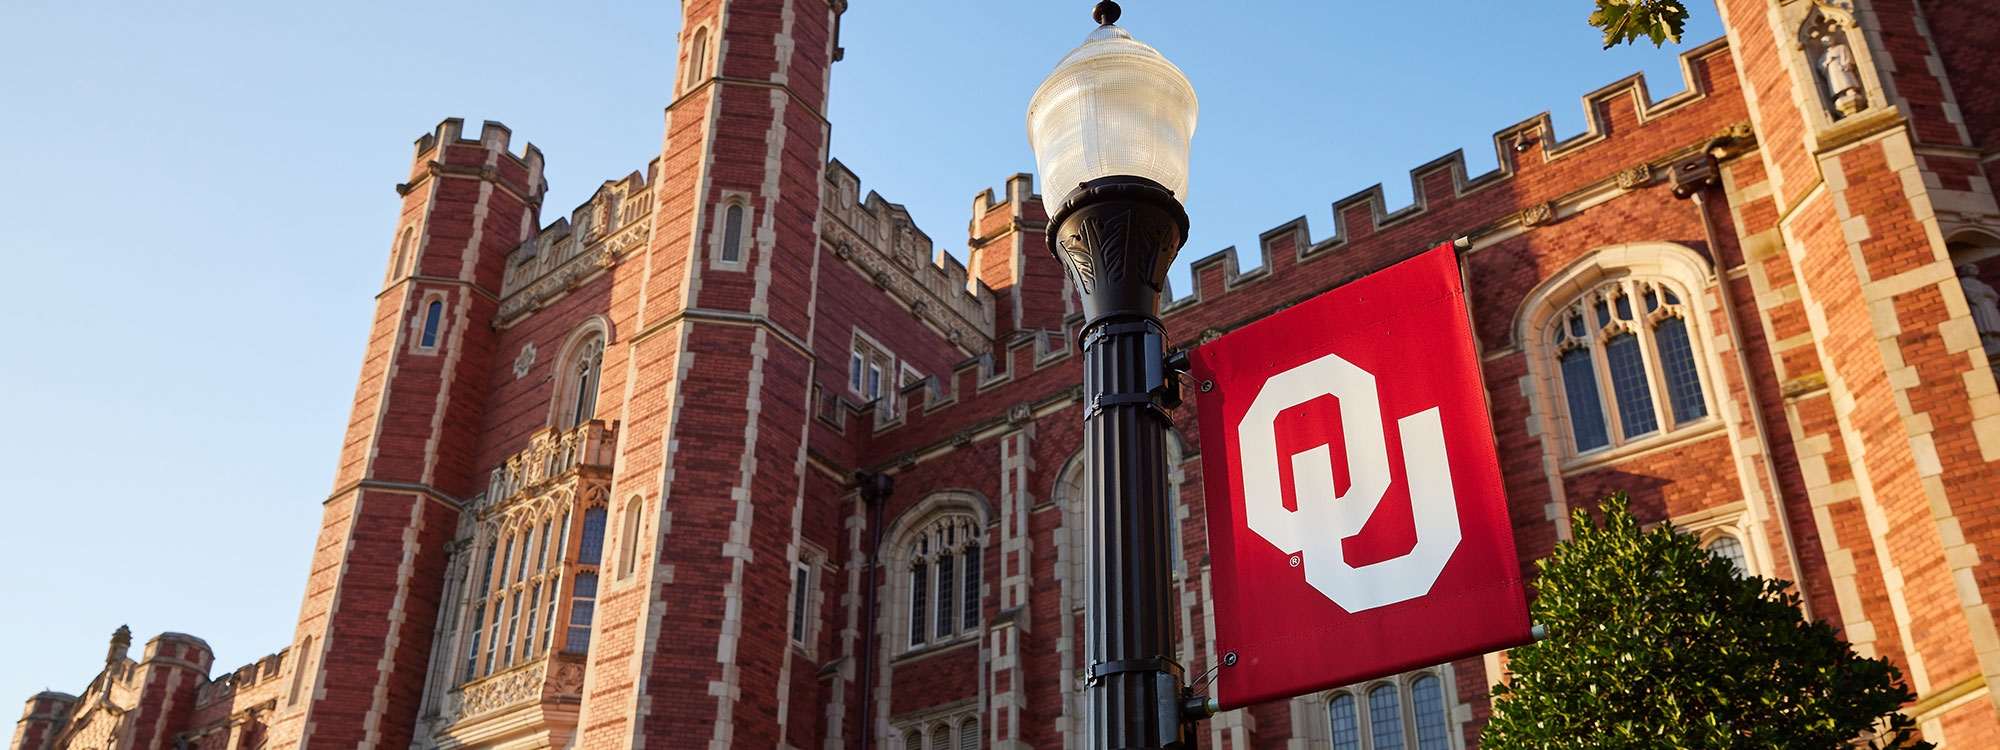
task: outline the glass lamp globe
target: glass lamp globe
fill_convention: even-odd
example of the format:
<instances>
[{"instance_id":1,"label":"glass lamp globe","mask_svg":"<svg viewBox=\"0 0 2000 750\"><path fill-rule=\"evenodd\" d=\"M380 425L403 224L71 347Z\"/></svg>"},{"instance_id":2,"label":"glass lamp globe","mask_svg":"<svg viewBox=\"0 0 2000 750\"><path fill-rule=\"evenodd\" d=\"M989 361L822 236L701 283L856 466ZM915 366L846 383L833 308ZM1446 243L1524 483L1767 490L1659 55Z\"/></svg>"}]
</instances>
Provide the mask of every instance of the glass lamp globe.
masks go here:
<instances>
[{"instance_id":1,"label":"glass lamp globe","mask_svg":"<svg viewBox=\"0 0 2000 750\"><path fill-rule=\"evenodd\" d=\"M1194 89L1183 73L1154 48L1133 38L1115 23L1119 13L1115 3L1101 3L1095 16L1103 23L1082 44L1063 58L1034 94L1027 113L1027 131L1048 196L1064 196L1089 180L1114 176L1134 176L1149 179L1172 191L1183 204L1186 200L1190 143L1196 124L1198 106Z\"/></svg>"}]
</instances>

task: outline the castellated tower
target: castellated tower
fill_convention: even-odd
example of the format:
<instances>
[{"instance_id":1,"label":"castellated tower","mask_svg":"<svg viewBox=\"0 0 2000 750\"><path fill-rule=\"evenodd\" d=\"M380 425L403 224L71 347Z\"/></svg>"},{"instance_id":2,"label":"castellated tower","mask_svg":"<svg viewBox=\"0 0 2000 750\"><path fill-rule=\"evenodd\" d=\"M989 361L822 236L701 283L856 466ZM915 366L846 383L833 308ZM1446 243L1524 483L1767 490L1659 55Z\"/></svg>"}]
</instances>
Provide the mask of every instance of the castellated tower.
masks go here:
<instances>
[{"instance_id":1,"label":"castellated tower","mask_svg":"<svg viewBox=\"0 0 2000 750\"><path fill-rule=\"evenodd\" d=\"M418 140L408 182L398 187L403 203L357 387L354 409L325 511L289 660L290 682L272 722L269 738L276 747L405 747L412 738L438 614L448 547L456 536L461 504L484 487L474 479L474 456L496 336L491 326L508 251L532 233L543 188L540 155L531 145L522 157L509 153L509 131L488 122L472 140L454 118Z\"/></svg>"},{"instance_id":2,"label":"castellated tower","mask_svg":"<svg viewBox=\"0 0 2000 750\"><path fill-rule=\"evenodd\" d=\"M2000 123L1992 87L2000 62L1991 44L2000 2L1921 3L1878 0L1720 0L1761 152L1725 165L1717 186L1728 194L1709 211L1717 221L1736 226L1748 273L1731 283L1736 300L1755 300L1775 339L1772 353L1782 387L1764 403L1784 404L1766 419L1792 425L1805 485L1790 513L1820 538L1835 606L1820 609L1863 654L1887 657L1902 669L1919 700L1912 708L1928 738L1966 747L2000 747L2000 726L1988 688L2000 675L2000 639L1991 605L2000 599L2000 530L1991 519L2000 461L2000 391L1996 393L1990 328L1967 297L2000 281L1993 225L1999 213L1992 176Z\"/></svg>"}]
</instances>

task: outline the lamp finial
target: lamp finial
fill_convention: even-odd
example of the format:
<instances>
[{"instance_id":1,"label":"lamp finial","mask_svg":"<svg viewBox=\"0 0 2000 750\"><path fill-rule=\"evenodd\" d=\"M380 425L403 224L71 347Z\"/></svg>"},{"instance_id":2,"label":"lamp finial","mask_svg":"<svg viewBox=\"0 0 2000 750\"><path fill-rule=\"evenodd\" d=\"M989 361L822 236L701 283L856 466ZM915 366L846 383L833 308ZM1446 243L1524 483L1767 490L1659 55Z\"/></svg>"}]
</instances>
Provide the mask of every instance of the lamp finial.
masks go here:
<instances>
[{"instance_id":1,"label":"lamp finial","mask_svg":"<svg viewBox=\"0 0 2000 750\"><path fill-rule=\"evenodd\" d=\"M1110 0L1102 0L1093 9L1092 18L1102 25L1111 25L1116 23L1121 15L1121 9L1117 2Z\"/></svg>"}]
</instances>

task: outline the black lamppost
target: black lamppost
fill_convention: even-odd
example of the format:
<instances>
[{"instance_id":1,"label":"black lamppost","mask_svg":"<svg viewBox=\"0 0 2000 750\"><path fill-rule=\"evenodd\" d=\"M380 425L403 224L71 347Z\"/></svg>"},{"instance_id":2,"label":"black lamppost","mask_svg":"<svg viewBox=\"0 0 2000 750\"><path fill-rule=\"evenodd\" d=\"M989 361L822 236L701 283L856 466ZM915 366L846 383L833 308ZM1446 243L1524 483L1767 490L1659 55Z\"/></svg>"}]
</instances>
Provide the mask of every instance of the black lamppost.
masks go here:
<instances>
[{"instance_id":1,"label":"black lamppost","mask_svg":"<svg viewBox=\"0 0 2000 750\"><path fill-rule=\"evenodd\" d=\"M1187 187L1189 145L1198 109L1192 85L1173 64L1117 26L1119 6L1109 1L1099 3L1092 16L1102 24L1060 63L1035 93L1028 112L1028 132L1046 188L1052 196L1066 193L1050 218L1051 249L1082 293L1085 322L1081 333L1086 401L1084 440L1088 473L1086 721L1093 749L1183 748L1182 666L1173 659L1171 534L1175 532L1168 494L1165 442L1170 424L1168 410L1178 405L1177 382L1165 365L1166 343L1157 308L1167 270L1186 239L1189 221L1181 202Z\"/></svg>"}]
</instances>

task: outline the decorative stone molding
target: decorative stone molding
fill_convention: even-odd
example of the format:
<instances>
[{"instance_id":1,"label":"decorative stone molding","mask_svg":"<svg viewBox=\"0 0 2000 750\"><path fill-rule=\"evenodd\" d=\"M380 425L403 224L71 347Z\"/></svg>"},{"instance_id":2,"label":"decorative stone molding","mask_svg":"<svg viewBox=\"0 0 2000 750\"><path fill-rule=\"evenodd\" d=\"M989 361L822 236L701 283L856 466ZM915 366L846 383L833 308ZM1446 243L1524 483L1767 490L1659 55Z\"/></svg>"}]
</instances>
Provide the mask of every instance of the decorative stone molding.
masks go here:
<instances>
[{"instance_id":1,"label":"decorative stone molding","mask_svg":"<svg viewBox=\"0 0 2000 750\"><path fill-rule=\"evenodd\" d=\"M512 370L516 380L525 376L536 359L536 350L532 342L524 344L514 361Z\"/></svg>"},{"instance_id":2,"label":"decorative stone molding","mask_svg":"<svg viewBox=\"0 0 2000 750\"><path fill-rule=\"evenodd\" d=\"M1020 402L1010 406L1007 419L1010 424L1020 424L1028 421L1032 419L1032 410L1029 404L1025 402Z\"/></svg>"},{"instance_id":3,"label":"decorative stone molding","mask_svg":"<svg viewBox=\"0 0 2000 750\"><path fill-rule=\"evenodd\" d=\"M1650 184L1653 180L1653 170L1649 164L1642 163L1619 171L1616 176L1616 181L1619 188L1625 190L1633 190Z\"/></svg>"},{"instance_id":4,"label":"decorative stone molding","mask_svg":"<svg viewBox=\"0 0 2000 750\"><path fill-rule=\"evenodd\" d=\"M459 693L458 705L460 718L472 718L507 707L540 699L545 677L545 662L536 662L485 679L466 686Z\"/></svg>"},{"instance_id":5,"label":"decorative stone molding","mask_svg":"<svg viewBox=\"0 0 2000 750\"><path fill-rule=\"evenodd\" d=\"M489 503L495 504L564 474L579 466L610 467L616 442L616 431L600 420L593 420L566 432L544 430L531 437L529 447L493 470L486 495Z\"/></svg>"},{"instance_id":6,"label":"decorative stone molding","mask_svg":"<svg viewBox=\"0 0 2000 750\"><path fill-rule=\"evenodd\" d=\"M1528 227L1542 226L1551 222L1554 218L1555 208L1553 201L1544 201L1529 206L1520 213L1520 221L1523 226Z\"/></svg>"}]
</instances>

